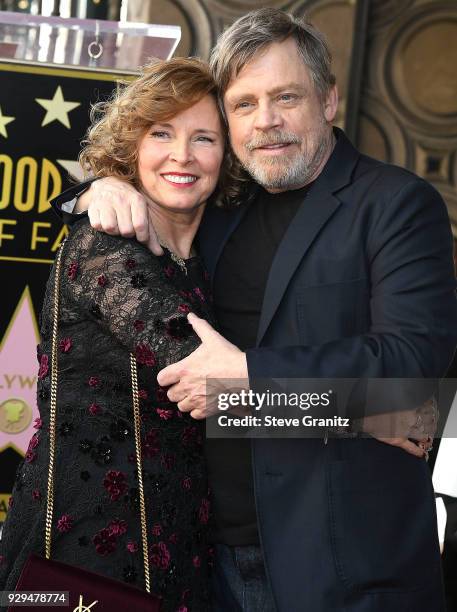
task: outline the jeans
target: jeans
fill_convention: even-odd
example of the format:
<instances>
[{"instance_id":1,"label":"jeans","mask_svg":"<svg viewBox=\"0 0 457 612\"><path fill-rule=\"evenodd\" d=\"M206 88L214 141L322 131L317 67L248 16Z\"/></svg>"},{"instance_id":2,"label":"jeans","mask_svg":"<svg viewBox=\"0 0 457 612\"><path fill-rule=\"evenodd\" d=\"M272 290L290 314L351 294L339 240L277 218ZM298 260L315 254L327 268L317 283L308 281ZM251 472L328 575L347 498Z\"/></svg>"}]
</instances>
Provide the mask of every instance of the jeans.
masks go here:
<instances>
[{"instance_id":1,"label":"jeans","mask_svg":"<svg viewBox=\"0 0 457 612\"><path fill-rule=\"evenodd\" d=\"M262 552L259 546L238 546L232 547L217 543L215 547L215 557L211 583L212 599L212 612L275 612L276 610L266 575Z\"/></svg>"}]
</instances>

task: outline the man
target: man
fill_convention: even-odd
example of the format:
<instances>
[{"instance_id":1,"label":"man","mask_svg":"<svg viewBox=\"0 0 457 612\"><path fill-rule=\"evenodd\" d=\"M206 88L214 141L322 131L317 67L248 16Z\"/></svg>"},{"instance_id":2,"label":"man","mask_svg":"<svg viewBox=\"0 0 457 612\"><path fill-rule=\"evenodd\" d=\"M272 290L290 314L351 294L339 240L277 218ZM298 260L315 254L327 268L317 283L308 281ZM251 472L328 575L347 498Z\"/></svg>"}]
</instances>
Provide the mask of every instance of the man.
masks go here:
<instances>
[{"instance_id":1,"label":"man","mask_svg":"<svg viewBox=\"0 0 457 612\"><path fill-rule=\"evenodd\" d=\"M457 320L449 222L443 201L431 186L407 171L377 162L358 153L340 130L331 129L337 106L337 92L330 66L330 54L321 34L310 26L277 9L259 9L238 20L220 38L210 60L229 127L232 150L258 187L253 198L233 210L207 209L199 234L199 248L212 278L216 313L222 335L191 314L189 318L203 344L185 360L159 373L159 384L171 386L168 397L196 418L206 418L214 410L205 401L205 379L310 378L418 378L443 376L454 353ZM207 440L207 452L216 523L215 610L302 612L402 612L408 609L444 610L433 494L429 472L421 450L404 435L382 444L374 439L320 439ZM158 250L152 227L148 227L141 196L126 185L107 178L94 183L81 199L96 229L136 236Z\"/></svg>"}]
</instances>

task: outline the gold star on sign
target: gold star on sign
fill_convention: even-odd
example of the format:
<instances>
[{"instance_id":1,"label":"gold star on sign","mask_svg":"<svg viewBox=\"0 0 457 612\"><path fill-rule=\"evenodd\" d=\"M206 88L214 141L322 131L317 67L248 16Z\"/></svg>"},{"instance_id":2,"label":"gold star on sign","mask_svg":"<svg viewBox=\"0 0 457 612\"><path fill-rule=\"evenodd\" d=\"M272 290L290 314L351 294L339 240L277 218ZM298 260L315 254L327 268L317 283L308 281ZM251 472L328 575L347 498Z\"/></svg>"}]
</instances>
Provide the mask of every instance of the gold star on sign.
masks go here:
<instances>
[{"instance_id":1,"label":"gold star on sign","mask_svg":"<svg viewBox=\"0 0 457 612\"><path fill-rule=\"evenodd\" d=\"M70 124L68 116L69 112L79 106L82 103L76 102L65 101L63 95L61 87L59 85L55 92L54 97L50 100L46 99L36 98L36 102L46 109L46 114L42 122L41 127L45 126L55 120L59 121L61 123L70 130Z\"/></svg>"},{"instance_id":2,"label":"gold star on sign","mask_svg":"<svg viewBox=\"0 0 457 612\"><path fill-rule=\"evenodd\" d=\"M15 117L10 116L2 115L2 111L0 106L0 133L3 137L8 138L8 135L6 130L6 126L10 123L15 120Z\"/></svg>"}]
</instances>

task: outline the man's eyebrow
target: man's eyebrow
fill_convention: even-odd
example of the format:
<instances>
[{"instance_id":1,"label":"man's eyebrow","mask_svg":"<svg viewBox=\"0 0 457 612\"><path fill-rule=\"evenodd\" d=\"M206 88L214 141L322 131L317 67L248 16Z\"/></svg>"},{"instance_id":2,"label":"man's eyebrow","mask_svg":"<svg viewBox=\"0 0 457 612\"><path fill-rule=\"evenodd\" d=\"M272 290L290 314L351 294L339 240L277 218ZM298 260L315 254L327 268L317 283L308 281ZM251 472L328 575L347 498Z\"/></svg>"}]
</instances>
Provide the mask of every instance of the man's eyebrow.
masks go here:
<instances>
[{"instance_id":1,"label":"man's eyebrow","mask_svg":"<svg viewBox=\"0 0 457 612\"><path fill-rule=\"evenodd\" d=\"M293 90L303 94L307 91L306 87L302 83L294 82L290 82L288 83L282 84L268 91L268 95L275 95L281 92L289 90ZM247 100L255 98L255 93L237 93L235 92L231 95L227 93L227 101L232 102L240 100L240 99Z\"/></svg>"},{"instance_id":2,"label":"man's eyebrow","mask_svg":"<svg viewBox=\"0 0 457 612\"><path fill-rule=\"evenodd\" d=\"M267 93L274 95L278 93L283 92L287 90L294 90L299 92L302 93L306 92L306 88L303 84L295 82L288 82L290 83L282 84L268 91L270 92Z\"/></svg>"}]
</instances>

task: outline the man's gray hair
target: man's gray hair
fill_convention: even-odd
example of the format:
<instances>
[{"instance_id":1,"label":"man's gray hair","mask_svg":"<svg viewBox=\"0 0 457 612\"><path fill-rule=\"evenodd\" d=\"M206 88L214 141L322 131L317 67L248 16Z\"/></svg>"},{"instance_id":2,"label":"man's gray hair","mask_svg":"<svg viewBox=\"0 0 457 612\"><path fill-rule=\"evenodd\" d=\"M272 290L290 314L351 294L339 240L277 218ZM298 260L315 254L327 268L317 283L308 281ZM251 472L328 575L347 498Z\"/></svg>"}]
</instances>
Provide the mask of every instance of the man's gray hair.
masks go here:
<instances>
[{"instance_id":1,"label":"man's gray hair","mask_svg":"<svg viewBox=\"0 0 457 612\"><path fill-rule=\"evenodd\" d=\"M335 77L331 71L331 53L323 34L306 21L296 17L279 9L269 8L263 8L252 11L240 18L221 34L211 54L210 67L214 78L218 86L222 98L231 80L238 75L240 71L259 51L263 50L273 42L281 42L289 38L294 39L304 63L309 69L317 91L321 98L325 98L329 90L335 83Z\"/></svg>"}]
</instances>

